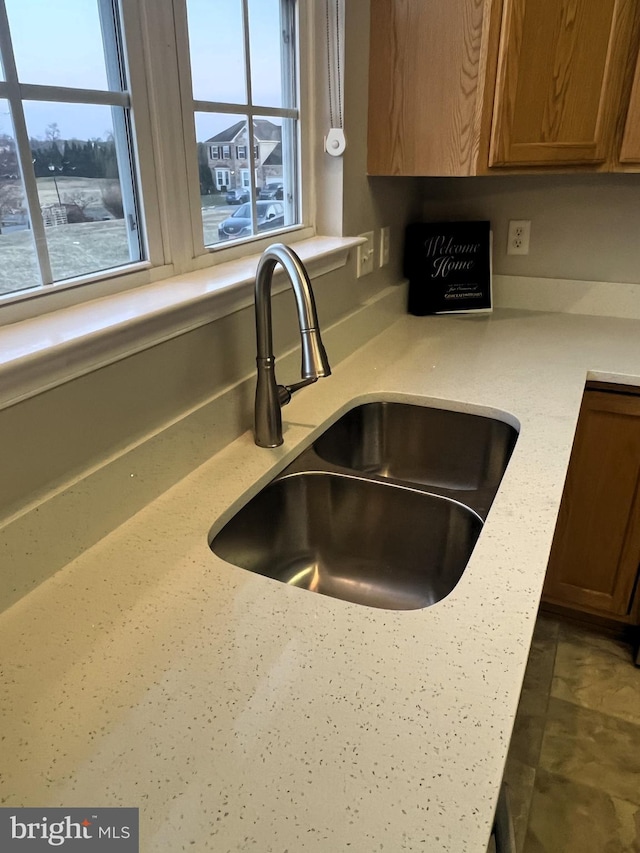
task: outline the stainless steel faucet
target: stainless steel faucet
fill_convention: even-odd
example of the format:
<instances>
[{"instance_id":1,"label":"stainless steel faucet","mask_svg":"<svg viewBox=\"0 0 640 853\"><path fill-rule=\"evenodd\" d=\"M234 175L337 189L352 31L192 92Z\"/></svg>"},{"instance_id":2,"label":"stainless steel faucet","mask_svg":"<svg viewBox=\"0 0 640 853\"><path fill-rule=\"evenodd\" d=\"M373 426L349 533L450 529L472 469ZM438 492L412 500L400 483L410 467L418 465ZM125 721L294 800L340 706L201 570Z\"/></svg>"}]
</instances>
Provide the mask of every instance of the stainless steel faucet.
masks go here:
<instances>
[{"instance_id":1,"label":"stainless steel faucet","mask_svg":"<svg viewBox=\"0 0 640 853\"><path fill-rule=\"evenodd\" d=\"M257 349L257 381L255 405L255 443L262 447L276 447L283 444L281 407L289 402L294 392L316 381L320 377L330 376L331 371L325 350L321 339L312 287L306 271L299 257L288 247L283 244L274 244L265 250L258 263L255 286L255 298ZM275 358L273 354L271 296L271 287L274 270L278 262L282 265L289 279L295 295L302 347L301 381L288 386L277 385L275 375Z\"/></svg>"}]
</instances>

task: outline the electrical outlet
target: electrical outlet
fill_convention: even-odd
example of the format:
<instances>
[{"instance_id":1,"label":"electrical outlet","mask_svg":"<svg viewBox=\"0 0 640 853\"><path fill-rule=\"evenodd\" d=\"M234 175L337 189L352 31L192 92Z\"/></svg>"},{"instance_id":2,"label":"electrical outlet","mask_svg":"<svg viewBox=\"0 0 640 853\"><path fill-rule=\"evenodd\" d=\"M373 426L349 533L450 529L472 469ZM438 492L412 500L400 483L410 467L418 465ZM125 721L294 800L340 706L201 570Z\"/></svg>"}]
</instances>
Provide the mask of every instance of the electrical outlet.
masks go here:
<instances>
[{"instance_id":1,"label":"electrical outlet","mask_svg":"<svg viewBox=\"0 0 640 853\"><path fill-rule=\"evenodd\" d=\"M508 230L507 255L528 255L529 251L531 222L528 220L510 220Z\"/></svg>"},{"instance_id":2,"label":"electrical outlet","mask_svg":"<svg viewBox=\"0 0 640 853\"><path fill-rule=\"evenodd\" d=\"M357 277L359 278L372 272L374 268L374 232L370 231L357 236L365 239L365 243L358 245L357 250Z\"/></svg>"},{"instance_id":3,"label":"electrical outlet","mask_svg":"<svg viewBox=\"0 0 640 853\"><path fill-rule=\"evenodd\" d=\"M390 226L380 228L380 235L379 260L379 266L382 267L389 263L390 243Z\"/></svg>"}]
</instances>

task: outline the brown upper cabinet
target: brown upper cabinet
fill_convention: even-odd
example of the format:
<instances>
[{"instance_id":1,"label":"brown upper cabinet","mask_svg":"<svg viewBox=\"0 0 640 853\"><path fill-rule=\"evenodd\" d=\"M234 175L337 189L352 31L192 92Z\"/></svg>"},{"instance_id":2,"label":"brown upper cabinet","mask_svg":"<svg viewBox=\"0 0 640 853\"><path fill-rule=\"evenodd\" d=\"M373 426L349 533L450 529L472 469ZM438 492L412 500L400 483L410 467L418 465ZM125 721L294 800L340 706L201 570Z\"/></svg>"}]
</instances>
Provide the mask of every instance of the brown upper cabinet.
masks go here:
<instances>
[{"instance_id":1,"label":"brown upper cabinet","mask_svg":"<svg viewBox=\"0 0 640 853\"><path fill-rule=\"evenodd\" d=\"M640 30L640 0L388 0L372 0L369 108L369 174L465 176L511 171L569 170L573 169L606 171L637 170L640 159L640 69L636 68Z\"/></svg>"},{"instance_id":2,"label":"brown upper cabinet","mask_svg":"<svg viewBox=\"0 0 640 853\"><path fill-rule=\"evenodd\" d=\"M621 163L633 163L640 164L640 55L636 64L634 80L624 133L620 157Z\"/></svg>"}]
</instances>

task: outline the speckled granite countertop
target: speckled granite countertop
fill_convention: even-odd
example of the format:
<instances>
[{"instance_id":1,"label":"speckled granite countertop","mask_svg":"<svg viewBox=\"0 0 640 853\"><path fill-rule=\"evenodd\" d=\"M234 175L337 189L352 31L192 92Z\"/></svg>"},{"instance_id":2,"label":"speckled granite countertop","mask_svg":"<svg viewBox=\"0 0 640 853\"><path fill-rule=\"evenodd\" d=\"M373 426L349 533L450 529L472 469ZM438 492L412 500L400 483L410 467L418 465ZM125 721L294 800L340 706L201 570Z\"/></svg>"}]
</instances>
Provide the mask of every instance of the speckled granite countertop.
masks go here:
<instances>
[{"instance_id":1,"label":"speckled granite countertop","mask_svg":"<svg viewBox=\"0 0 640 853\"><path fill-rule=\"evenodd\" d=\"M0 646L3 657L0 795L3 805L140 806L142 851L250 851L269 852L484 851L506 756L585 379L589 370L596 377L640 384L640 322L556 314L497 311L491 317L403 318L338 367L332 378L300 393L285 411L285 446L273 452L256 448L249 432L0 616ZM502 485L463 578L446 600L417 612L375 610L298 590L225 564L208 550L207 535L215 521L229 516L356 399L414 399L462 409L505 412L521 424L521 434Z\"/></svg>"}]
</instances>

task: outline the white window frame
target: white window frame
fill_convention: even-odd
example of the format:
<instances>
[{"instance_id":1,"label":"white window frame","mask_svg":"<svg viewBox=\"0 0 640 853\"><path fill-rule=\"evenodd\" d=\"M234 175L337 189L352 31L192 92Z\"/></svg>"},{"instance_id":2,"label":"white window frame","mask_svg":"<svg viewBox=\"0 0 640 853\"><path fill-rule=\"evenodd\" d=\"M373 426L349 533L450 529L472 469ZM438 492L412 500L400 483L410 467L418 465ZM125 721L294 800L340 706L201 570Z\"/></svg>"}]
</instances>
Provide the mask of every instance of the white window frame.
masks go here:
<instances>
[{"instance_id":1,"label":"white window frame","mask_svg":"<svg viewBox=\"0 0 640 853\"><path fill-rule=\"evenodd\" d=\"M311 65L315 55L312 31L312 12L305 0L296 0L294 29L298 36L295 76L296 82L296 109L272 108L255 104L245 105L195 101L193 97L188 47L188 26L185 0L174 0L176 12L175 27L178 45L183 45L178 51L185 141L188 156L187 170L190 175L188 186L191 191L191 206L192 242L194 249L193 262L197 269L210 266L212 255L230 259L258 251L273 242L274 236L286 232L288 240L304 239L314 236L315 229L311 211L315 187L313 178L311 144L314 132L311 104ZM253 139L253 118L288 117L297 119L298 133L297 146L299 154L298 173L298 204L300 224L286 227L266 236L256 235L230 247L223 244L205 247L203 235L200 197L193 192L199 184L193 180L197 165L195 154L189 156L189 150L196 152L194 113L200 111L226 113L234 116L247 115L249 139ZM256 176L257 189L259 142L248 149L250 166ZM247 0L243 0L245 20L248 16ZM251 202L255 207L257 191ZM258 220L254 208L254 221Z\"/></svg>"},{"instance_id":2,"label":"white window frame","mask_svg":"<svg viewBox=\"0 0 640 853\"><path fill-rule=\"evenodd\" d=\"M140 257L114 270L100 270L78 277L77 281L87 281L148 266L147 259L153 266L164 263L159 251L158 233L154 222L147 230L144 212L145 206L138 173L140 158L136 136L145 147L149 142L149 126L144 107L140 104L140 121L136 122L136 135L130 132L132 121L126 118L124 112L133 110L131 63L128 58L130 50L125 33L125 4L115 0L119 22L113 25L112 0L98 0L98 8L107 42L105 61L110 88L105 91L49 85L20 83L13 51L5 0L0 0L0 43L5 64L5 80L0 82L0 98L9 102L12 115L16 148L21 164L32 162L31 147L25 117L24 104L32 100L59 103L70 103L113 107L114 135L130 253ZM76 283L75 278L54 282L36 177L33 168L20 168L33 238L33 246L41 281L27 294L38 295L67 282ZM128 3L127 15L129 40L136 42L139 34L139 21L134 13L133 4ZM148 209L157 203L150 171L144 168ZM117 45L118 37L122 38L124 71L128 86L126 91L120 90L121 70ZM24 291L16 291L7 297L24 295Z\"/></svg>"},{"instance_id":3,"label":"white window frame","mask_svg":"<svg viewBox=\"0 0 640 853\"><path fill-rule=\"evenodd\" d=\"M0 81L0 97L9 99L8 94L16 101L29 96L39 100L113 105L114 99L120 104L127 100L132 113L133 136L132 143L136 165L139 219L138 224L143 231L146 248L146 260L40 286L35 283L34 288L0 295L0 326L129 289L173 274L175 270L171 263L169 245L163 235L156 166L158 153L153 141L151 110L152 100L149 96L147 72L143 56L144 33L142 23L141 4L136 0L118 0L124 51L124 61L130 94L97 90L72 89L55 86L26 86L11 79L5 69L5 82ZM32 208L40 208L36 180L25 175L25 193L30 200ZM14 127L17 146L21 135L24 152L30 150L23 112L14 110L22 127ZM6 19L0 29L6 31ZM42 239L37 230L33 236Z\"/></svg>"},{"instance_id":4,"label":"white window frame","mask_svg":"<svg viewBox=\"0 0 640 853\"><path fill-rule=\"evenodd\" d=\"M146 235L147 261L59 282L38 290L20 291L0 297L0 325L36 316L46 312L117 293L192 270L202 269L258 253L273 241L273 235L259 236L239 244L209 248L204 247L201 223L198 169L188 48L186 8L184 0L119 0L134 129L140 212ZM285 229L288 242L293 243L315 236L311 205L315 194L311 141L314 131L310 95L315 44L311 30L313 16L304 0L298 0L296 7L296 29L299 35L297 80L298 88L301 187L300 218L303 224ZM257 107L254 115L268 117L269 109ZM59 99L64 102L68 90L62 90ZM101 92L108 98L119 93Z\"/></svg>"}]
</instances>

